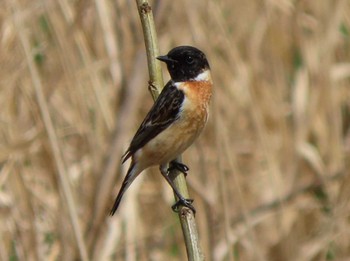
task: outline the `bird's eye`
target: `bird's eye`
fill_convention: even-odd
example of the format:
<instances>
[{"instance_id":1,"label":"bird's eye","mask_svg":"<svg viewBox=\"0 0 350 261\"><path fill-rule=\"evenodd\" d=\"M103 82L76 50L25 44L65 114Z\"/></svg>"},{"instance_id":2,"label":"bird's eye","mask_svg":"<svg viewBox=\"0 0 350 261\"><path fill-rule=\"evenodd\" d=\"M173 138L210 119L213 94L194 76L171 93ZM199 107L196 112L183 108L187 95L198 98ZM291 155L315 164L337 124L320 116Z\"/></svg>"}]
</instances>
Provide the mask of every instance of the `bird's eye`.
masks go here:
<instances>
[{"instance_id":1,"label":"bird's eye","mask_svg":"<svg viewBox=\"0 0 350 261\"><path fill-rule=\"evenodd\" d=\"M190 65L193 64L194 60L192 56L187 56L186 59L186 63Z\"/></svg>"}]
</instances>

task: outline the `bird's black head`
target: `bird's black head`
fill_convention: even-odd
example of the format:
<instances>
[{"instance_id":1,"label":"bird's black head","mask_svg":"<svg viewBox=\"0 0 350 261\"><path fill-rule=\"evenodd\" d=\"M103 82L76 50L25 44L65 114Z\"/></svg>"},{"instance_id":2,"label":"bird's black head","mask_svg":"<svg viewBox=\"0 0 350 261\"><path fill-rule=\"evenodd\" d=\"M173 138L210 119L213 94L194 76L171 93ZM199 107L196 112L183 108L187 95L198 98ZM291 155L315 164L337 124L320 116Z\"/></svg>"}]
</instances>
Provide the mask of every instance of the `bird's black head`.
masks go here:
<instances>
[{"instance_id":1,"label":"bird's black head","mask_svg":"<svg viewBox=\"0 0 350 261\"><path fill-rule=\"evenodd\" d=\"M172 79L177 82L194 80L199 74L209 69L209 65L205 55L203 52L196 48L191 46L181 46L173 48L167 55L156 57L160 60L166 63L169 72Z\"/></svg>"}]
</instances>

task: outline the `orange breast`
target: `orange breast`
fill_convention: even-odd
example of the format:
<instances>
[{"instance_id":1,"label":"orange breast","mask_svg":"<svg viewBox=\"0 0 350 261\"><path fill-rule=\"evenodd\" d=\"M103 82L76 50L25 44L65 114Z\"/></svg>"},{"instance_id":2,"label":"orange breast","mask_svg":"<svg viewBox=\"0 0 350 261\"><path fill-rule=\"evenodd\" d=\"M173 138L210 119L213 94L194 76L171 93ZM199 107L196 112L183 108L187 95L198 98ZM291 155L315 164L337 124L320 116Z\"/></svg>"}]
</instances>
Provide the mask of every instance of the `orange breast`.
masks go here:
<instances>
[{"instance_id":1,"label":"orange breast","mask_svg":"<svg viewBox=\"0 0 350 261\"><path fill-rule=\"evenodd\" d=\"M208 109L211 96L212 83L208 81L204 81L202 82L198 82L182 83L178 88L182 90L185 94L184 102L180 114L180 118L150 141L141 149L142 153L137 154L141 156L138 160L142 165L146 167L154 165L164 164L174 159L188 148L200 134L204 127L208 118Z\"/></svg>"},{"instance_id":2,"label":"orange breast","mask_svg":"<svg viewBox=\"0 0 350 261\"><path fill-rule=\"evenodd\" d=\"M212 82L210 81L203 81L197 82L196 81L192 82L182 83L179 87L179 89L183 91L185 93L185 97L190 101L193 106L193 109L198 109L198 107L208 107L212 93Z\"/></svg>"}]
</instances>

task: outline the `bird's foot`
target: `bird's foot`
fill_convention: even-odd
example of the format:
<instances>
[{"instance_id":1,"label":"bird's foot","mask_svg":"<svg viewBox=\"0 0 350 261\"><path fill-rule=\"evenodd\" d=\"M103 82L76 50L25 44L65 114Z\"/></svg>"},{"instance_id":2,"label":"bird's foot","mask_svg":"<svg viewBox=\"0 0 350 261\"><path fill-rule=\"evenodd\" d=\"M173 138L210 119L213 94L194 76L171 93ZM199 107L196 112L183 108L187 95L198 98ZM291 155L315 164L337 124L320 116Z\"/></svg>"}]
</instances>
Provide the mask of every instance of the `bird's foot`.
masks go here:
<instances>
[{"instance_id":1,"label":"bird's foot","mask_svg":"<svg viewBox=\"0 0 350 261\"><path fill-rule=\"evenodd\" d=\"M179 207L182 206L186 207L192 210L192 211L195 216L196 211L192 204L193 203L193 199L187 199L181 198L183 199L179 199L172 207L172 208L174 212L178 212L179 211Z\"/></svg>"},{"instance_id":2,"label":"bird's foot","mask_svg":"<svg viewBox=\"0 0 350 261\"><path fill-rule=\"evenodd\" d=\"M185 175L186 178L187 175L187 171L189 171L189 169L185 164L178 162L175 160L174 160L169 163L168 173L169 172L173 170L177 170L181 172Z\"/></svg>"}]
</instances>

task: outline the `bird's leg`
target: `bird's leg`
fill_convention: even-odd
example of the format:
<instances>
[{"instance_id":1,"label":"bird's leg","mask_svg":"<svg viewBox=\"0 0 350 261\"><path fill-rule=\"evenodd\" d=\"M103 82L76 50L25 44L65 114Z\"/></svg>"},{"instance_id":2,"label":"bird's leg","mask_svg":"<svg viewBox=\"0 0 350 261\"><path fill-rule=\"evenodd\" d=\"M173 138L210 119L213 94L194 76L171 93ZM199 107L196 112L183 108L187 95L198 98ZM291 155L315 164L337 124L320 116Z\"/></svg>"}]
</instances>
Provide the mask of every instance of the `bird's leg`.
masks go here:
<instances>
[{"instance_id":1,"label":"bird's leg","mask_svg":"<svg viewBox=\"0 0 350 261\"><path fill-rule=\"evenodd\" d=\"M162 175L166 180L172 188L179 200L172 206L172 208L174 212L178 212L179 208L180 205L187 207L192 210L195 215L196 211L192 204L193 200L194 199L185 199L181 194L176 187L173 182L168 175L169 172L165 164L160 166L160 171Z\"/></svg>"},{"instance_id":2,"label":"bird's leg","mask_svg":"<svg viewBox=\"0 0 350 261\"><path fill-rule=\"evenodd\" d=\"M175 169L181 172L185 175L186 178L187 176L187 171L189 171L189 169L185 164L178 162L176 159L172 161L169 164L168 172L169 172Z\"/></svg>"}]
</instances>

